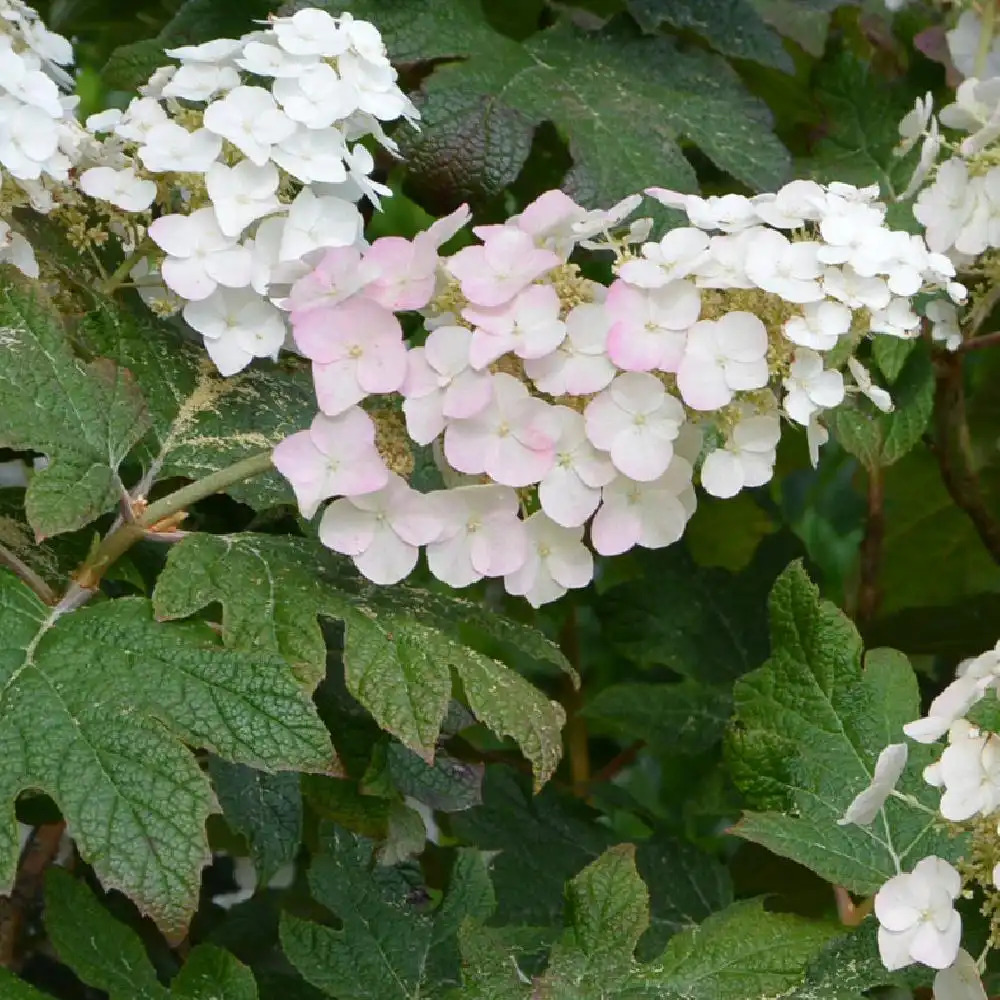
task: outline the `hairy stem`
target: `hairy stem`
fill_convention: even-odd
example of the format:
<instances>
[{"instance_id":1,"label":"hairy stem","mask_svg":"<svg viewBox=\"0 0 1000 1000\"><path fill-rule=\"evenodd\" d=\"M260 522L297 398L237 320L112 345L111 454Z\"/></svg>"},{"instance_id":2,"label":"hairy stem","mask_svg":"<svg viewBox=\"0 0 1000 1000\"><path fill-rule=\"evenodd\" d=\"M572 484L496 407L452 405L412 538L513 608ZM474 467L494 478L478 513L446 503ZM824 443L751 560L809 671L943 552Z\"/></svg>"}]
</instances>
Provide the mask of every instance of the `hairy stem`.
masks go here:
<instances>
[{"instance_id":1,"label":"hairy stem","mask_svg":"<svg viewBox=\"0 0 1000 1000\"><path fill-rule=\"evenodd\" d=\"M0 544L0 564L10 569L46 604L53 605L57 602L58 597L41 576L10 550L4 546Z\"/></svg>"},{"instance_id":2,"label":"hairy stem","mask_svg":"<svg viewBox=\"0 0 1000 1000\"><path fill-rule=\"evenodd\" d=\"M935 428L935 450L944 482L951 497L970 519L984 545L996 562L1000 563L1000 524L986 499L975 466L966 412L962 356L954 354L940 354L935 360L937 373L934 410Z\"/></svg>"},{"instance_id":3,"label":"hairy stem","mask_svg":"<svg viewBox=\"0 0 1000 1000\"><path fill-rule=\"evenodd\" d=\"M1000 332L992 332L964 341L956 350L961 353L980 350L1000 345Z\"/></svg>"},{"instance_id":4,"label":"hairy stem","mask_svg":"<svg viewBox=\"0 0 1000 1000\"><path fill-rule=\"evenodd\" d=\"M264 473L272 467L271 452L267 451L252 456L200 479L151 504L133 521L125 521L117 524L75 574L76 587L88 591L95 590L108 569L151 529L155 530L157 525L184 510L196 502L235 484ZM73 591L72 587L62 601L70 600Z\"/></svg>"},{"instance_id":5,"label":"hairy stem","mask_svg":"<svg viewBox=\"0 0 1000 1000\"><path fill-rule=\"evenodd\" d=\"M875 619L881 600L881 589L879 584L882 566L882 558L885 529L884 504L884 481L882 467L876 466L868 470L867 509L866 528L860 551L860 577L857 596L856 618L861 626Z\"/></svg>"}]
</instances>

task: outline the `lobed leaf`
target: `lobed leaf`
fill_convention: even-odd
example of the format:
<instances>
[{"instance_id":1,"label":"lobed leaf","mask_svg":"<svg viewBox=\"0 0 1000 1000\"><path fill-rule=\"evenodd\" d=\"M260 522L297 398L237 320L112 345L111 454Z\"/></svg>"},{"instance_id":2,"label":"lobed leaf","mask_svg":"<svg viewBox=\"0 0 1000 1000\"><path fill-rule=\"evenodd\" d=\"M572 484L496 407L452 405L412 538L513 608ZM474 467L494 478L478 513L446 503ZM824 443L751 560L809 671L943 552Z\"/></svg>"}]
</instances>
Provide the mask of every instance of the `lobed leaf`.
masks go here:
<instances>
[{"instance_id":1,"label":"lobed leaf","mask_svg":"<svg viewBox=\"0 0 1000 1000\"><path fill-rule=\"evenodd\" d=\"M223 606L223 635L232 647L276 649L299 664L300 674L314 687L326 665L317 615L342 621L345 627L344 664L348 691L369 710L381 726L430 763L449 703L454 672L476 717L500 737L511 736L532 763L539 785L550 777L560 759L563 711L520 676L491 657L478 652L463 640L463 617L468 609L479 626L494 623L496 635L530 655L555 655L553 645L531 629L490 615L460 598L444 598L407 586L379 587L370 584L316 543L301 539L247 533L231 536L192 535L173 548L153 594L157 615L164 619L185 617L218 600Z\"/></svg>"},{"instance_id":2,"label":"lobed leaf","mask_svg":"<svg viewBox=\"0 0 1000 1000\"><path fill-rule=\"evenodd\" d=\"M775 583L770 602L772 656L762 667L736 682L736 711L728 749L730 771L751 802L769 811L746 813L733 832L814 870L825 879L859 893L873 893L890 877L929 854L954 859L960 852L961 842L949 838L935 823L935 793L918 777L922 764L930 763L930 749L911 745L909 769L900 787L924 805L925 809L891 798L871 826L836 824L856 795L870 783L876 758L886 744L903 741L902 725L921 714L915 674L903 655L890 650L871 651L862 663L861 639L851 622L834 605L822 600L800 564L793 564Z\"/></svg>"},{"instance_id":3,"label":"lobed leaf","mask_svg":"<svg viewBox=\"0 0 1000 1000\"><path fill-rule=\"evenodd\" d=\"M127 368L146 396L151 427L137 452L144 465L146 491L155 480L173 477L200 478L271 447L308 424L316 410L311 378L307 369L293 361L276 365L260 363L234 377L221 378L202 348L183 338L172 324L106 305L89 315L81 326L80 336L92 351ZM230 495L257 508L295 502L288 484L276 471L226 488Z\"/></svg>"},{"instance_id":4,"label":"lobed leaf","mask_svg":"<svg viewBox=\"0 0 1000 1000\"><path fill-rule=\"evenodd\" d=\"M148 600L124 598L59 615L5 570L0 575L0 753L7 764L0 775L0 797L11 804L0 830L0 882L11 884L20 852L12 802L25 789L40 789L58 802L80 851L106 887L123 890L169 934L182 931L197 905L201 868L210 858L203 825L214 803L206 777L182 742L209 749L221 756L269 770L295 769L328 772L336 765L329 738L312 705L279 656L263 651L235 653L219 647L212 631L199 623L165 626L154 621Z\"/></svg>"},{"instance_id":5,"label":"lobed leaf","mask_svg":"<svg viewBox=\"0 0 1000 1000\"><path fill-rule=\"evenodd\" d=\"M140 392L129 372L100 360L86 366L75 357L54 306L20 281L11 277L6 268L0 276L0 344L5 356L0 372L0 446L22 451L36 451L48 456L49 466L31 477L25 501L27 519L38 538L78 529L114 507L124 494L117 470L150 424Z\"/></svg>"}]
</instances>

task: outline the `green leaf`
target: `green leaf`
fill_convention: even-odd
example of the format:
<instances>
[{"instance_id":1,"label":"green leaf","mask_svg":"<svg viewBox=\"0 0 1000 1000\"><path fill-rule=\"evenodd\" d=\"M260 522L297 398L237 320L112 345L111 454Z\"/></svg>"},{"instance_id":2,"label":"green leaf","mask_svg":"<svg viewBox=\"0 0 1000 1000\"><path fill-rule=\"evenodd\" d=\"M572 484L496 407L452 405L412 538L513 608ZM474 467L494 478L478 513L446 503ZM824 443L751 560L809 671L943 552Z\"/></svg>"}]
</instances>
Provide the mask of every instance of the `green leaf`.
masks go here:
<instances>
[{"instance_id":1,"label":"green leaf","mask_svg":"<svg viewBox=\"0 0 1000 1000\"><path fill-rule=\"evenodd\" d=\"M929 853L955 859L962 845L935 826L935 794L918 775L931 758L927 748L910 746L910 766L899 787L924 803L928 812L893 798L870 827L836 824L856 795L870 783L876 758L887 744L902 741L902 725L920 715L920 700L914 673L903 655L886 649L868 653L863 667L861 641L852 623L833 605L822 600L800 564L793 564L775 583L770 602L772 656L762 667L738 681L735 690L736 713L728 752L733 778L753 803L775 811L747 812L733 832L812 869L827 880L859 893L873 893L889 878Z\"/></svg>"},{"instance_id":2,"label":"green leaf","mask_svg":"<svg viewBox=\"0 0 1000 1000\"><path fill-rule=\"evenodd\" d=\"M645 30L654 31L663 23L679 30L692 32L702 37L720 53L734 58L751 60L789 72L793 72L794 64L783 46L780 38L765 22L755 8L751 0L628 0L628 9Z\"/></svg>"},{"instance_id":3,"label":"green leaf","mask_svg":"<svg viewBox=\"0 0 1000 1000\"><path fill-rule=\"evenodd\" d=\"M262 362L235 376L222 379L202 348L180 337L173 324L107 306L89 315L81 327L80 336L94 353L113 359L132 374L147 398L152 432L143 440L138 453L146 469L144 485L170 477L200 478L273 446L291 434L307 426L315 412L315 397L308 368L292 360L275 365ZM228 494L259 509L295 501L288 484L276 471L227 488Z\"/></svg>"},{"instance_id":4,"label":"green leaf","mask_svg":"<svg viewBox=\"0 0 1000 1000\"><path fill-rule=\"evenodd\" d=\"M752 0L754 6L764 20L782 34L796 42L810 55L821 57L825 50L831 12L838 7L853 4L857 0Z\"/></svg>"},{"instance_id":5,"label":"green leaf","mask_svg":"<svg viewBox=\"0 0 1000 1000\"><path fill-rule=\"evenodd\" d=\"M48 993L44 993L15 976L12 972L0 967L0 995L6 1000L53 1000L52 995Z\"/></svg>"},{"instance_id":6,"label":"green leaf","mask_svg":"<svg viewBox=\"0 0 1000 1000\"><path fill-rule=\"evenodd\" d=\"M750 566L739 574L696 566L682 546L637 554L642 576L612 587L601 595L596 605L604 636L617 650L641 666L663 666L705 684L723 684L758 665L767 653L766 608L768 591L776 576L798 549L790 547L788 539L774 535L761 544Z\"/></svg>"},{"instance_id":7,"label":"green leaf","mask_svg":"<svg viewBox=\"0 0 1000 1000\"><path fill-rule=\"evenodd\" d=\"M738 902L710 917L700 927L674 936L660 960L635 970L627 988L619 994L621 1000L761 1000L781 995L801 981L808 959L839 930L836 925L815 923L794 915L766 913L760 900Z\"/></svg>"},{"instance_id":8,"label":"green leaf","mask_svg":"<svg viewBox=\"0 0 1000 1000\"><path fill-rule=\"evenodd\" d=\"M451 937L464 918L483 918L489 915L490 900L484 897L482 861L465 852L459 856L445 900L436 914L422 913L411 897L414 886L404 868L373 866L373 843L335 827L325 832L322 853L314 859L308 878L314 898L339 918L339 930L283 914L280 933L283 952L308 982L339 1000L412 1000L429 995L427 975L432 948Z\"/></svg>"},{"instance_id":9,"label":"green leaf","mask_svg":"<svg viewBox=\"0 0 1000 1000\"><path fill-rule=\"evenodd\" d=\"M484 770L482 766L461 761L444 753L438 753L430 766L418 755L398 744L394 743L388 747L388 769L392 782L399 791L420 801L432 809L445 812L458 812L480 804L482 797L481 792Z\"/></svg>"},{"instance_id":10,"label":"green leaf","mask_svg":"<svg viewBox=\"0 0 1000 1000\"><path fill-rule=\"evenodd\" d=\"M0 375L0 446L20 450L35 450L48 456L51 465L32 476L26 498L27 519L38 537L76 530L117 505L123 491L118 475L119 466L149 425L142 398L129 372L101 360L86 366L73 355L57 312L38 293L10 277L6 268L0 276L0 345L5 353Z\"/></svg>"},{"instance_id":11,"label":"green leaf","mask_svg":"<svg viewBox=\"0 0 1000 1000\"><path fill-rule=\"evenodd\" d=\"M577 802L558 795L551 787L532 797L528 787L509 768L488 766L484 783L484 805L451 816L450 825L454 834L484 850L499 852L493 864L493 879L497 897L497 917L500 923L517 923L544 926L558 923L562 911L564 884L575 874L602 854L614 842L609 830L594 823L596 814Z\"/></svg>"},{"instance_id":12,"label":"green leaf","mask_svg":"<svg viewBox=\"0 0 1000 1000\"><path fill-rule=\"evenodd\" d=\"M869 403L854 407L840 407L830 415L830 425L841 444L869 470L894 465L921 441L933 413L935 384L932 364L927 350L919 349L909 351L900 362L898 356L882 355L885 368L898 370L890 380L894 409L891 413L880 413ZM878 337L875 343L896 338Z\"/></svg>"},{"instance_id":13,"label":"green leaf","mask_svg":"<svg viewBox=\"0 0 1000 1000\"><path fill-rule=\"evenodd\" d=\"M260 882L265 883L283 866L295 859L302 836L302 804L299 775L290 773L269 774L241 765L227 762L217 757L209 759L209 773L225 817L231 828L247 838Z\"/></svg>"},{"instance_id":14,"label":"green leaf","mask_svg":"<svg viewBox=\"0 0 1000 1000\"><path fill-rule=\"evenodd\" d=\"M181 1000L257 1000L258 995L257 986L252 971L227 952L211 945L201 944L194 949L171 985L171 996Z\"/></svg>"},{"instance_id":15,"label":"green leaf","mask_svg":"<svg viewBox=\"0 0 1000 1000\"><path fill-rule=\"evenodd\" d=\"M301 632L315 648L304 672L315 682L325 665L318 658L321 638L316 618L320 615L345 622L344 665L348 691L369 710L380 725L429 762L433 760L436 743L450 700L453 670L476 717L499 736L512 736L532 763L539 785L551 775L560 759L563 710L512 670L467 645L462 637L467 615L477 624L489 624L493 617L469 602L402 586L378 588L359 577L345 560L334 557L317 544L303 539L247 534L225 537L192 535L173 548L153 596L159 618L185 617L216 601L223 603L223 634L230 645L241 648L285 648ZM555 648L534 631L496 617L496 634L532 656Z\"/></svg>"},{"instance_id":16,"label":"green leaf","mask_svg":"<svg viewBox=\"0 0 1000 1000\"><path fill-rule=\"evenodd\" d=\"M420 132L407 136L403 146L409 163L409 183L437 201L494 195L516 178L526 160L536 126L550 120L567 140L573 164L564 185L571 194L592 206L606 206L655 182L690 192L696 185L695 173L679 148L685 138L699 146L719 167L750 186L764 188L780 183L788 174L788 155L771 130L771 118L764 104L749 95L732 69L720 58L703 51L681 52L667 37L642 37L621 19L599 32L582 32L563 20L519 44L487 27L477 0L326 0L321 6L338 11L344 7L373 21L384 34L392 59L405 63L449 58L459 61L442 64L423 84L420 103L423 119Z\"/></svg>"},{"instance_id":17,"label":"green leaf","mask_svg":"<svg viewBox=\"0 0 1000 1000\"><path fill-rule=\"evenodd\" d=\"M651 925L639 944L639 957L644 958L659 954L670 937L682 930L693 928L711 914L728 906L733 900L733 886L728 870L720 862L693 845L664 835L656 835L638 845L637 862L639 872L649 889L651 908Z\"/></svg>"},{"instance_id":18,"label":"green leaf","mask_svg":"<svg viewBox=\"0 0 1000 1000\"><path fill-rule=\"evenodd\" d=\"M876 938L876 921L870 916L855 930L831 941L808 963L804 982L788 995L788 1000L862 1000L862 995L877 987L893 984L912 987L929 986L933 977L932 971L923 966L914 966L897 973L888 973L879 954Z\"/></svg>"},{"instance_id":19,"label":"green leaf","mask_svg":"<svg viewBox=\"0 0 1000 1000\"><path fill-rule=\"evenodd\" d=\"M627 843L610 849L571 881L566 890L570 928L553 948L547 970L538 985L538 995L555 1000L581 1000L592 997L599 1000L615 990L629 978L634 963L633 954L640 938L649 925L649 899L646 887L635 866L635 848Z\"/></svg>"},{"instance_id":20,"label":"green leaf","mask_svg":"<svg viewBox=\"0 0 1000 1000\"><path fill-rule=\"evenodd\" d=\"M131 91L146 81L157 67L168 64L169 60L164 54L163 49L202 42L221 37L238 37L252 30L254 19L265 19L274 7L269 0L242 0L238 3L221 3L217 0L184 0L172 18L155 37L125 44L115 50L101 71L102 81L112 89Z\"/></svg>"},{"instance_id":21,"label":"green leaf","mask_svg":"<svg viewBox=\"0 0 1000 1000\"><path fill-rule=\"evenodd\" d=\"M709 687L686 681L679 684L663 683L629 683L613 685L603 690L585 706L584 715L593 722L594 732L606 732L623 740L642 740L660 749L687 754L696 754L708 749L721 738L728 722L732 703L730 692L726 689Z\"/></svg>"},{"instance_id":22,"label":"green leaf","mask_svg":"<svg viewBox=\"0 0 1000 1000\"><path fill-rule=\"evenodd\" d=\"M459 943L462 956L462 989L448 995L448 1000L527 1000L531 994L531 983L519 968L518 960L522 953L540 951L544 939L531 929L518 927L486 927L468 919L459 930Z\"/></svg>"},{"instance_id":23,"label":"green leaf","mask_svg":"<svg viewBox=\"0 0 1000 1000\"><path fill-rule=\"evenodd\" d=\"M885 531L881 588L884 595L880 614L887 616L904 609L951 605L984 593L1000 591L1000 571L984 547L968 516L956 506L944 485L937 462L928 450L919 447L885 472Z\"/></svg>"},{"instance_id":24,"label":"green leaf","mask_svg":"<svg viewBox=\"0 0 1000 1000\"><path fill-rule=\"evenodd\" d=\"M49 868L45 881L45 923L49 936L61 959L85 982L109 994L112 1000L166 1000L169 991L159 982L141 939L130 927L114 918L83 883L59 868Z\"/></svg>"},{"instance_id":25,"label":"green leaf","mask_svg":"<svg viewBox=\"0 0 1000 1000\"><path fill-rule=\"evenodd\" d=\"M220 647L212 630L202 624L162 625L154 621L148 600L128 597L58 615L7 571L0 573L0 626L7 642L0 664L0 755L6 763L0 779L0 798L11 803L24 789L41 789L58 803L80 851L106 887L121 889L170 934L183 930L197 903L201 867L209 860L204 824L213 802L208 780L181 741L260 768L330 771L335 762L328 736L311 703L280 658L264 651L233 653ZM12 805L0 830L0 883L11 884L20 850Z\"/></svg>"},{"instance_id":26,"label":"green leaf","mask_svg":"<svg viewBox=\"0 0 1000 1000\"><path fill-rule=\"evenodd\" d=\"M211 945L200 945L193 950L168 991L159 981L141 939L133 929L113 917L84 884L61 869L53 868L47 872L45 886L45 921L48 934L60 957L84 982L107 993L111 1000L167 1000L172 997L182 1000L257 1000L257 989L252 973L231 954Z\"/></svg>"},{"instance_id":27,"label":"green leaf","mask_svg":"<svg viewBox=\"0 0 1000 1000\"><path fill-rule=\"evenodd\" d=\"M686 545L695 563L703 567L719 567L735 573L745 569L751 562L759 546L766 537L776 531L778 526L769 514L758 504L750 493L743 491L733 498L721 499L705 495L700 497L697 510L689 522L684 536Z\"/></svg>"},{"instance_id":28,"label":"green leaf","mask_svg":"<svg viewBox=\"0 0 1000 1000\"><path fill-rule=\"evenodd\" d=\"M813 176L822 181L835 180L862 186L878 183L885 196L892 198L904 191L912 174L913 157L894 157L893 150L899 141L898 123L912 107L912 94L874 75L868 64L845 54L824 65L815 80L815 99L825 111L824 136L817 145L813 157L807 164Z\"/></svg>"}]
</instances>

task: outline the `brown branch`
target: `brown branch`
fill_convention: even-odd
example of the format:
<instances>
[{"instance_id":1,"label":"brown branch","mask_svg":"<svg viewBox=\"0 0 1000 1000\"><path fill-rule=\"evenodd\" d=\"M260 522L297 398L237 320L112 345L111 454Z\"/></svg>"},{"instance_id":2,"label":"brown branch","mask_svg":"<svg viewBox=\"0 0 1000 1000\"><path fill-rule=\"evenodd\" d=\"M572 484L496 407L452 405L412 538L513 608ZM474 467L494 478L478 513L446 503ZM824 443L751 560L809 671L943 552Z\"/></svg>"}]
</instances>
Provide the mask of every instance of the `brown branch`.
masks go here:
<instances>
[{"instance_id":1,"label":"brown branch","mask_svg":"<svg viewBox=\"0 0 1000 1000\"><path fill-rule=\"evenodd\" d=\"M935 358L936 384L934 411L935 427L935 451L946 488L954 501L966 514L974 526L983 544L996 562L1000 563L1000 523L987 501L976 471L966 411L963 365L961 355L941 353Z\"/></svg>"},{"instance_id":2,"label":"brown branch","mask_svg":"<svg viewBox=\"0 0 1000 1000\"><path fill-rule=\"evenodd\" d=\"M645 740L639 739L632 743L594 773L590 780L591 786L610 781L618 774L636 760L639 754L646 746Z\"/></svg>"},{"instance_id":3,"label":"brown branch","mask_svg":"<svg viewBox=\"0 0 1000 1000\"><path fill-rule=\"evenodd\" d=\"M591 781L591 767L589 749L589 735L585 718L581 713L583 698L576 679L579 675L581 658L575 608L570 607L559 637L559 645L574 671L574 676L567 675L564 679L563 705L566 711L567 720L565 728L566 750L574 794L585 798Z\"/></svg>"},{"instance_id":4,"label":"brown branch","mask_svg":"<svg viewBox=\"0 0 1000 1000\"><path fill-rule=\"evenodd\" d=\"M53 591L42 577L15 554L4 546L0 544L0 564L10 569L46 604L53 605L59 600L58 595Z\"/></svg>"},{"instance_id":5,"label":"brown branch","mask_svg":"<svg viewBox=\"0 0 1000 1000\"><path fill-rule=\"evenodd\" d=\"M867 508L866 528L860 551L860 577L857 596L856 617L861 626L876 618L882 595L880 586L885 528L884 505L884 481L882 468L876 465L868 470Z\"/></svg>"},{"instance_id":6,"label":"brown branch","mask_svg":"<svg viewBox=\"0 0 1000 1000\"><path fill-rule=\"evenodd\" d=\"M1000 345L1000 332L991 332L965 341L958 347L956 353L964 353L975 351Z\"/></svg>"},{"instance_id":7,"label":"brown branch","mask_svg":"<svg viewBox=\"0 0 1000 1000\"><path fill-rule=\"evenodd\" d=\"M22 949L23 930L27 914L39 906L45 870L56 857L65 827L64 821L40 826L34 831L21 857L13 889L8 898L0 898L0 966L18 972L23 960Z\"/></svg>"}]
</instances>

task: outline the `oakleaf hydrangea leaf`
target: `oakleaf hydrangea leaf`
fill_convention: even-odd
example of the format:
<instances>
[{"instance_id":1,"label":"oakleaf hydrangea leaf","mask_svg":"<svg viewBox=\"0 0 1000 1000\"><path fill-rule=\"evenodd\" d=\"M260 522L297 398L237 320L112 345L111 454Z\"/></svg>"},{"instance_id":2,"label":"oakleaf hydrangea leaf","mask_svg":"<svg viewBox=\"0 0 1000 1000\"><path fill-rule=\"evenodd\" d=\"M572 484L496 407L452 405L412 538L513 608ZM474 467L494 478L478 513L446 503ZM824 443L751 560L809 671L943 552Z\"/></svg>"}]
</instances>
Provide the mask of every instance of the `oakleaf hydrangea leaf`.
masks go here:
<instances>
[{"instance_id":1,"label":"oakleaf hydrangea leaf","mask_svg":"<svg viewBox=\"0 0 1000 1000\"><path fill-rule=\"evenodd\" d=\"M563 711L513 670L466 644L462 637L467 608L479 625L489 622L486 613L460 598L441 597L407 586L377 587L358 577L347 561L333 556L313 541L246 533L233 536L192 535L173 548L153 594L157 615L163 619L187 616L217 600L223 604L223 631L227 642L234 647L275 649L300 666L300 675L316 684L326 661L317 615L339 620L345 624L344 664L348 691L371 712L378 724L431 762L451 694L453 670L476 717L499 736L512 736L532 763L539 784L551 775L560 759ZM497 618L496 637L530 656L548 652L550 645L531 629Z\"/></svg>"},{"instance_id":2,"label":"oakleaf hydrangea leaf","mask_svg":"<svg viewBox=\"0 0 1000 1000\"><path fill-rule=\"evenodd\" d=\"M955 860L962 843L948 838L935 821L936 795L920 777L922 766L930 762L930 749L911 744L909 766L899 788L926 805L926 811L892 797L870 827L836 823L859 792L870 784L876 757L887 744L903 741L902 726L920 715L920 700L915 675L904 655L888 650L875 650L862 660L862 641L849 619L832 604L822 600L800 564L794 564L775 582L770 601L772 647L770 660L735 684L736 714L728 748L731 773L752 803L770 811L746 813L733 832L809 867L825 879L859 893L873 893L892 876L929 854Z\"/></svg>"},{"instance_id":3,"label":"oakleaf hydrangea leaf","mask_svg":"<svg viewBox=\"0 0 1000 1000\"><path fill-rule=\"evenodd\" d=\"M789 155L771 131L772 120L765 106L747 92L725 60L704 51L681 51L667 37L643 37L623 17L600 31L584 32L563 20L519 44L486 26L477 0L323 0L322 6L337 11L345 8L379 26L394 59L411 62L451 58L462 61L440 65L423 84L420 103L423 119L420 132L408 136L404 144L411 182L435 201L494 195L517 176L526 161L535 127L550 120L567 141L573 164L563 186L590 206L606 206L654 182L682 190L695 190L696 174L681 151L680 142L688 138L721 168L753 188L779 184L789 170Z\"/></svg>"},{"instance_id":4,"label":"oakleaf hydrangea leaf","mask_svg":"<svg viewBox=\"0 0 1000 1000\"><path fill-rule=\"evenodd\" d=\"M780 37L767 25L755 8L751 0L628 0L628 9L643 28L651 31L664 24L679 30L693 32L704 38L720 53L734 58L751 60L789 72L793 72L794 64L782 45Z\"/></svg>"},{"instance_id":5,"label":"oakleaf hydrangea leaf","mask_svg":"<svg viewBox=\"0 0 1000 1000\"><path fill-rule=\"evenodd\" d=\"M233 377L222 378L201 347L180 337L172 324L107 306L91 314L82 325L81 336L94 353L110 358L130 371L146 396L152 428L137 450L145 469L145 485L169 477L200 478L271 447L308 424L315 412L315 397L308 369L291 361L275 365L262 362ZM276 471L226 488L229 495L260 509L294 500L288 484Z\"/></svg>"},{"instance_id":6,"label":"oakleaf hydrangea leaf","mask_svg":"<svg viewBox=\"0 0 1000 1000\"><path fill-rule=\"evenodd\" d=\"M4 968L0 968L0 995L6 1000L52 1000L51 994L45 993L20 979ZM142 1000L141 996L136 1000Z\"/></svg>"},{"instance_id":7,"label":"oakleaf hydrangea leaf","mask_svg":"<svg viewBox=\"0 0 1000 1000\"><path fill-rule=\"evenodd\" d=\"M271 774L238 764L231 763L213 756L209 762L209 771L215 791L227 822L232 829L246 837L260 882L265 883L284 865L294 860L302 837L302 800L299 775L286 772Z\"/></svg>"},{"instance_id":8,"label":"oakleaf hydrangea leaf","mask_svg":"<svg viewBox=\"0 0 1000 1000\"><path fill-rule=\"evenodd\" d=\"M640 938L649 924L649 899L647 890L635 866L635 846L624 844L609 849L572 880L566 888L569 929L552 950L547 970L540 984L540 995L570 998L612 993L629 978L634 961L633 954Z\"/></svg>"},{"instance_id":9,"label":"oakleaf hydrangea leaf","mask_svg":"<svg viewBox=\"0 0 1000 1000\"><path fill-rule=\"evenodd\" d=\"M168 990L160 983L140 937L134 930L114 918L98 901L85 885L61 869L49 869L45 886L45 920L48 933L61 958L85 982L107 993L111 1000L192 1000L257 1000L257 989L252 972L229 953L211 945L200 945L193 950Z\"/></svg>"},{"instance_id":10,"label":"oakleaf hydrangea leaf","mask_svg":"<svg viewBox=\"0 0 1000 1000\"><path fill-rule=\"evenodd\" d=\"M321 854L315 858L308 874L313 897L338 917L342 925L337 929L283 914L280 929L281 945L287 957L307 981L338 1000L412 1000L432 994L427 982L427 970L438 964L430 960L433 948L452 936L463 918L484 919L489 915L489 899L482 900L482 864L467 857L459 862L479 872L453 870L450 888L436 914L427 912L420 904L422 894L405 868L373 866L373 843L338 828L327 828Z\"/></svg>"},{"instance_id":11,"label":"oakleaf hydrangea leaf","mask_svg":"<svg viewBox=\"0 0 1000 1000\"><path fill-rule=\"evenodd\" d=\"M5 272L0 279L0 345L4 360L0 370L0 447L41 452L49 458L50 466L32 477L25 500L28 521L39 538L77 529L115 506L123 494L118 467L150 425L140 391L129 373L101 359L85 366L72 351L58 314L35 290L31 290Z\"/></svg>"},{"instance_id":12,"label":"oakleaf hydrangea leaf","mask_svg":"<svg viewBox=\"0 0 1000 1000\"><path fill-rule=\"evenodd\" d=\"M268 770L333 771L336 759L314 707L281 658L265 650L234 652L221 648L213 631L200 623L158 625L145 598L124 598L58 615L9 572L0 573L0 756L6 763L0 775L0 798L9 803L6 820L0 827L0 885L12 881L20 851L12 802L25 789L39 789L57 801L80 851L106 887L124 891L169 934L183 930L197 903L201 869L209 857L204 825L214 801L207 778L183 743L212 750L220 756Z\"/></svg>"},{"instance_id":13,"label":"oakleaf hydrangea leaf","mask_svg":"<svg viewBox=\"0 0 1000 1000\"><path fill-rule=\"evenodd\" d=\"M794 915L766 912L760 900L749 900L736 903L707 919L698 928L675 935L658 961L637 968L620 996L622 1000L763 1000L781 995L802 980L807 961L831 938L838 933L837 925L812 922Z\"/></svg>"}]
</instances>

